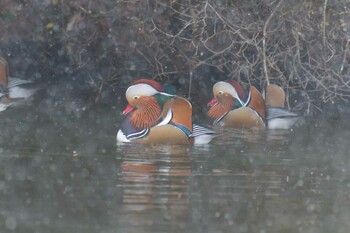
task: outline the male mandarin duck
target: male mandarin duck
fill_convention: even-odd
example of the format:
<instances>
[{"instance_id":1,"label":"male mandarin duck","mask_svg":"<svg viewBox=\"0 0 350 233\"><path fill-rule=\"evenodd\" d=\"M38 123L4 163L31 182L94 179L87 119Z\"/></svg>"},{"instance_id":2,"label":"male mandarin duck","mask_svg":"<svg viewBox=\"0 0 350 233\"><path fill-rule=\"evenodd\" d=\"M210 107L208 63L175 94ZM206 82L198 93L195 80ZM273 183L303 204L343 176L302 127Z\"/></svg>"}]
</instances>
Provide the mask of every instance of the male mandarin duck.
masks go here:
<instances>
[{"instance_id":1,"label":"male mandarin duck","mask_svg":"<svg viewBox=\"0 0 350 233\"><path fill-rule=\"evenodd\" d=\"M9 78L9 70L7 61L2 57L0 55L0 111L6 110L9 106L22 103L26 99L33 95L37 89L31 87L32 81L23 80L16 78Z\"/></svg>"},{"instance_id":2,"label":"male mandarin duck","mask_svg":"<svg viewBox=\"0 0 350 233\"><path fill-rule=\"evenodd\" d=\"M271 84L266 87L265 98L254 86L250 86L248 90L245 90L241 84L234 80L226 81L217 82L213 87L214 98L207 104L210 108L207 114L210 118L214 120L214 125L219 125L224 127L243 128L257 128L280 129L290 129L300 118L300 116L285 109L285 94L282 88L274 84Z\"/></svg>"},{"instance_id":3,"label":"male mandarin duck","mask_svg":"<svg viewBox=\"0 0 350 233\"><path fill-rule=\"evenodd\" d=\"M208 104L209 110L206 114L214 121L213 125L219 125L224 127L243 128L266 128L265 106L265 102L263 97L259 91L254 86L250 86L248 91L245 90L241 84L234 80L222 81L216 83L213 87L213 93L214 97Z\"/></svg>"},{"instance_id":4,"label":"male mandarin duck","mask_svg":"<svg viewBox=\"0 0 350 233\"><path fill-rule=\"evenodd\" d=\"M117 135L117 142L129 142L153 144L208 144L215 136L214 131L192 123L192 105L187 99L171 94L164 92L163 86L159 83L153 80L143 79L132 82L126 92L126 97L128 104L123 112L125 118Z\"/></svg>"},{"instance_id":5,"label":"male mandarin duck","mask_svg":"<svg viewBox=\"0 0 350 233\"><path fill-rule=\"evenodd\" d=\"M289 129L299 124L299 125L304 123L303 117L286 109L285 105L286 101L286 96L284 90L280 86L273 84L267 84L265 91L265 99L266 109L267 113L268 129Z\"/></svg>"}]
</instances>

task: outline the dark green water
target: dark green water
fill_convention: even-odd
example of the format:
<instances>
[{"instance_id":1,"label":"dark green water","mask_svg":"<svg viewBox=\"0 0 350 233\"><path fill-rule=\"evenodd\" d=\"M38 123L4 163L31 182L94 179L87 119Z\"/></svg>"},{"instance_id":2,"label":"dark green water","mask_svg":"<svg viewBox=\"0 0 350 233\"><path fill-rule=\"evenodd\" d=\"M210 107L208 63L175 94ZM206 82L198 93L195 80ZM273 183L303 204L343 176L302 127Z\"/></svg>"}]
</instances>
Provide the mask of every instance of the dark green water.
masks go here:
<instances>
[{"instance_id":1,"label":"dark green water","mask_svg":"<svg viewBox=\"0 0 350 233\"><path fill-rule=\"evenodd\" d=\"M117 121L114 117L115 112L110 113L111 117L100 118L92 123L81 118L73 124L67 117L61 122L67 122L64 129L53 122L47 123L49 117L43 118L27 111L27 121L20 121L20 114L11 115L25 110L12 110L3 114L0 157L0 232L85 232L117 233L148 232L255 232L261 233L276 232L291 233L350 232L350 194L349 125L346 119L332 118L309 121L307 126L291 131L225 131L212 144L203 147L181 146L156 146L114 145ZM114 119L113 128L105 122Z\"/></svg>"}]
</instances>

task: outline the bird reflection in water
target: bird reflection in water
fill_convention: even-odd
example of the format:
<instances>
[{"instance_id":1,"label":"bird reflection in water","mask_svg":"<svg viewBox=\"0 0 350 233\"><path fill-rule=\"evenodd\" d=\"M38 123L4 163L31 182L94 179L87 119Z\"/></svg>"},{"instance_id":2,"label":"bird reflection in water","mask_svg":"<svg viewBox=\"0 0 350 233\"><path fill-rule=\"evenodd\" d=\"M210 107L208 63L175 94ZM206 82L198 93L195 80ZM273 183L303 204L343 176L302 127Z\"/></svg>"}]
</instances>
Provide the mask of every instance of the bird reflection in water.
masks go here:
<instances>
[{"instance_id":1,"label":"bird reflection in water","mask_svg":"<svg viewBox=\"0 0 350 233\"><path fill-rule=\"evenodd\" d=\"M161 225L165 228L175 228L179 230L180 226L176 223L183 222L184 219L188 218L189 212L189 198L188 194L189 186L189 178L191 174L191 160L188 155L190 148L189 146L180 146L169 145L155 146L134 145L119 145L118 151L122 156L120 157L121 171L119 183L122 189L122 199L120 225L137 228L142 226L142 230L146 230L145 227L152 229L152 226Z\"/></svg>"}]
</instances>

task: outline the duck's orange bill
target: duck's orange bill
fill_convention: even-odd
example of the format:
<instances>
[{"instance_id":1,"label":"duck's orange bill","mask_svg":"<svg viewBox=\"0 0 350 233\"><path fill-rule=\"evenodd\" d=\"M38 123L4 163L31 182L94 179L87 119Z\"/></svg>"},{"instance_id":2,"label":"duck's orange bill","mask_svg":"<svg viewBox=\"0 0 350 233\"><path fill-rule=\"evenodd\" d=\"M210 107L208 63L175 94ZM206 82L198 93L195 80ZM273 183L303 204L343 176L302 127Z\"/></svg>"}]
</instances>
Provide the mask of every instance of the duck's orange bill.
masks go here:
<instances>
[{"instance_id":1,"label":"duck's orange bill","mask_svg":"<svg viewBox=\"0 0 350 233\"><path fill-rule=\"evenodd\" d=\"M125 108L123 112L123 115L125 115L132 111L134 108L134 107L129 104L125 107Z\"/></svg>"},{"instance_id":2,"label":"duck's orange bill","mask_svg":"<svg viewBox=\"0 0 350 233\"><path fill-rule=\"evenodd\" d=\"M208 102L207 106L210 107L211 107L217 104L218 102L219 101L215 98L214 98L209 102Z\"/></svg>"}]
</instances>

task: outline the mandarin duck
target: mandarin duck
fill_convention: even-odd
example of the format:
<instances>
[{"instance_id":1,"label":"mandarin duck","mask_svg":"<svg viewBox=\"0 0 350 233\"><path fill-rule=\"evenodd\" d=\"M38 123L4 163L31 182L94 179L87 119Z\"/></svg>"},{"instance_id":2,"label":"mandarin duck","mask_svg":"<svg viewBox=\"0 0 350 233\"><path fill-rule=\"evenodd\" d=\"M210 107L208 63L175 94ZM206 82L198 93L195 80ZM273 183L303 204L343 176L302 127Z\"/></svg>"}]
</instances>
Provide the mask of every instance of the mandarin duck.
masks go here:
<instances>
[{"instance_id":1,"label":"mandarin duck","mask_svg":"<svg viewBox=\"0 0 350 233\"><path fill-rule=\"evenodd\" d=\"M265 89L265 95L266 113L267 117L266 118L268 123L267 125L268 129L289 129L294 126L303 124L304 120L302 116L288 110L285 106L286 100L286 96L284 90L279 86L275 84L268 84Z\"/></svg>"},{"instance_id":2,"label":"mandarin duck","mask_svg":"<svg viewBox=\"0 0 350 233\"><path fill-rule=\"evenodd\" d=\"M4 111L10 106L21 104L27 99L35 93L36 89L32 87L33 82L16 78L9 78L9 70L7 61L2 57L0 55L0 111Z\"/></svg>"},{"instance_id":3,"label":"mandarin duck","mask_svg":"<svg viewBox=\"0 0 350 233\"><path fill-rule=\"evenodd\" d=\"M254 86L250 86L248 91L245 90L241 84L234 80L228 81L220 81L213 85L213 93L214 97L208 104L209 110L207 113L208 117L212 119L214 125L218 125L223 127L242 128L266 128L265 103L263 96Z\"/></svg>"},{"instance_id":4,"label":"mandarin duck","mask_svg":"<svg viewBox=\"0 0 350 233\"><path fill-rule=\"evenodd\" d=\"M171 94L164 92L163 86L159 83L153 80L141 79L130 84L126 91L126 97L128 104L123 112L125 118L117 134L117 142L130 142L152 144L208 144L215 136L215 132L206 128L192 123L192 105L187 99Z\"/></svg>"},{"instance_id":5,"label":"mandarin duck","mask_svg":"<svg viewBox=\"0 0 350 233\"><path fill-rule=\"evenodd\" d=\"M214 120L214 125L218 125L226 127L241 128L257 128L280 129L288 129L294 126L297 122L301 122L302 117L297 114L285 109L285 93L282 88L274 84L267 85L263 96L254 86L250 86L248 90L244 89L242 85L236 81L233 80L229 81L216 83L213 87L214 98L207 104L210 108L207 114L210 118Z\"/></svg>"}]
</instances>

